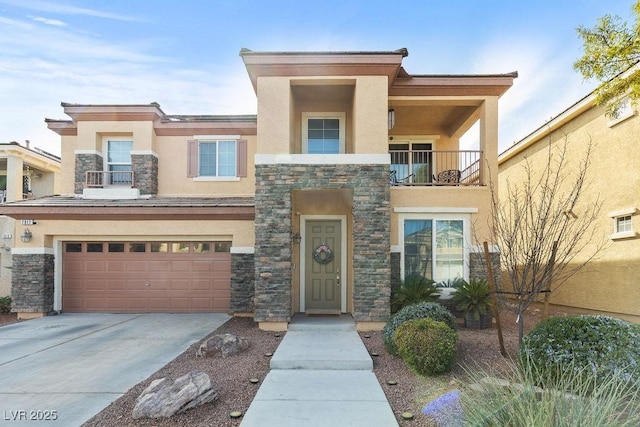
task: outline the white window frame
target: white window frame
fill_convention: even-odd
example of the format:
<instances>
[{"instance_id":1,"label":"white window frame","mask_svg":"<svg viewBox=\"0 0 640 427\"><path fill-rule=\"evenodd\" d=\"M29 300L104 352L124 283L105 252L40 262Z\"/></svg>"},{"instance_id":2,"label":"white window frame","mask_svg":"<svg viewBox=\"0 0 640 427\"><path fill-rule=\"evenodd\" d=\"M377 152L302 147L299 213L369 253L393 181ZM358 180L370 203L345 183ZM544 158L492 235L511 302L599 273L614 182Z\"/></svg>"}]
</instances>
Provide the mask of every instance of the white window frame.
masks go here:
<instances>
[{"instance_id":1,"label":"white window frame","mask_svg":"<svg viewBox=\"0 0 640 427\"><path fill-rule=\"evenodd\" d=\"M637 212L637 208L630 208L617 211L611 212L607 215L613 220L613 232L610 237L613 240L632 238L636 237L637 234L634 230L633 217ZM628 217L629 219L629 229L621 230L620 227L620 221Z\"/></svg>"},{"instance_id":2,"label":"white window frame","mask_svg":"<svg viewBox=\"0 0 640 427\"><path fill-rule=\"evenodd\" d=\"M345 139L346 117L346 113L342 112L302 112L302 154L308 154L308 123L309 119L339 119L339 154L345 154Z\"/></svg>"},{"instance_id":3,"label":"white window frame","mask_svg":"<svg viewBox=\"0 0 640 427\"><path fill-rule=\"evenodd\" d=\"M132 136L124 137L115 137L103 136L103 149L104 157L103 155L104 169L106 171L110 171L109 166L114 165L127 165L132 166L131 153L134 148L134 142ZM109 142L131 142L131 147L129 159L129 163L119 162L109 162Z\"/></svg>"},{"instance_id":4,"label":"white window frame","mask_svg":"<svg viewBox=\"0 0 640 427\"><path fill-rule=\"evenodd\" d=\"M611 117L608 123L607 123L609 127L613 127L619 123L624 121L636 114L636 109L634 104L630 97L627 96L620 99L618 103L618 110L616 115Z\"/></svg>"},{"instance_id":5,"label":"white window frame","mask_svg":"<svg viewBox=\"0 0 640 427\"><path fill-rule=\"evenodd\" d=\"M238 172L238 137L213 137L204 137L196 138L198 142L197 171L199 175L193 178L194 181L239 181ZM234 175L223 176L215 175L201 175L200 165L201 153L200 151L202 144L216 144L216 173L219 173L219 142L233 142L235 149L234 148L235 170Z\"/></svg>"},{"instance_id":6,"label":"white window frame","mask_svg":"<svg viewBox=\"0 0 640 427\"><path fill-rule=\"evenodd\" d=\"M470 245L471 239L470 214L465 214L445 213L441 214L433 213L417 213L415 214L403 214L399 215L399 226L398 233L399 247L401 255L400 265L401 269L401 277L404 281L405 275L405 255L404 224L406 220L429 220L433 221L454 220L462 220L463 224L463 279L469 281L469 262L471 249ZM434 277L436 271L435 267L437 260L435 250L435 237L436 239L435 227L433 227L432 240L432 246L433 256L431 261L432 265L432 270ZM435 277L432 279L437 282L444 279Z\"/></svg>"},{"instance_id":7,"label":"white window frame","mask_svg":"<svg viewBox=\"0 0 640 427\"><path fill-rule=\"evenodd\" d=\"M133 172L133 166L132 161L131 154L134 150L135 144L133 136L103 136L103 171L107 172L111 172L110 166L115 165L115 166L122 165L128 165ZM122 162L109 162L109 142L131 142L131 149L129 155L129 159L128 163ZM118 184L107 183L105 178L105 186L118 186ZM132 181L131 183L124 183L128 186L134 185Z\"/></svg>"}]
</instances>

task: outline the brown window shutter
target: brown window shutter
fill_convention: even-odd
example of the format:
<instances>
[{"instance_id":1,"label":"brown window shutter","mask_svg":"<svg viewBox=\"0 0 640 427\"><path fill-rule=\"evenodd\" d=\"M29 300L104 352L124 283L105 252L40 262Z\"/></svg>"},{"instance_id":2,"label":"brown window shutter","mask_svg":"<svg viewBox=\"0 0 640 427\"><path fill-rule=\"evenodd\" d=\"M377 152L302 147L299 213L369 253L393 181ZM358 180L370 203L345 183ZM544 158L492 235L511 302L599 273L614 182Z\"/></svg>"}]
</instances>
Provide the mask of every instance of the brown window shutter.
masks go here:
<instances>
[{"instance_id":1,"label":"brown window shutter","mask_svg":"<svg viewBox=\"0 0 640 427\"><path fill-rule=\"evenodd\" d=\"M188 146L188 162L187 171L188 177L198 177L198 140L187 140Z\"/></svg>"},{"instance_id":2,"label":"brown window shutter","mask_svg":"<svg viewBox=\"0 0 640 427\"><path fill-rule=\"evenodd\" d=\"M238 177L247 177L247 140L237 140L237 173Z\"/></svg>"}]
</instances>

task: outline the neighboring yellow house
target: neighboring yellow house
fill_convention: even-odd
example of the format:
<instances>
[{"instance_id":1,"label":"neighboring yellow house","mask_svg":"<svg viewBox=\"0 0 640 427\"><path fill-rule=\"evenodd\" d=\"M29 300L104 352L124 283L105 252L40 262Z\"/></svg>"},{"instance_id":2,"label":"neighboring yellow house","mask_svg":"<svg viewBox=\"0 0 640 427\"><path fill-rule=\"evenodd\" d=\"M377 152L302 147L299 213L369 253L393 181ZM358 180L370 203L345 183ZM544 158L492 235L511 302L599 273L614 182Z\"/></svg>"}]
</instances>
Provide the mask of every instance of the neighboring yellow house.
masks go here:
<instances>
[{"instance_id":1,"label":"neighboring yellow house","mask_svg":"<svg viewBox=\"0 0 640 427\"><path fill-rule=\"evenodd\" d=\"M422 274L438 281L481 274L482 260L471 232L471 223L487 224L490 206L489 178L497 178L498 98L510 88L517 73L490 75L409 75L401 65L407 49L378 52L255 52L243 49L240 54L257 95L257 116L167 115L156 105L61 105L71 120L47 120L48 127L62 136L62 196L5 205L2 212L15 218L38 218L32 241L19 247L23 262L37 264L39 273L14 281L14 287L27 286L27 281L41 280L44 298L40 302L16 301L21 316L40 316L52 311L140 312L151 311L220 311L253 316L263 329L285 329L293 313L351 313L361 329L380 328L390 314L390 284L409 274ZM478 149L460 151L459 138L479 121Z\"/></svg>"},{"instance_id":2,"label":"neighboring yellow house","mask_svg":"<svg viewBox=\"0 0 640 427\"><path fill-rule=\"evenodd\" d=\"M640 124L636 106L627 98L622 100L620 111L616 118L607 117L603 106L596 106L594 94L590 94L499 155L499 188L504 191L506 179L515 184L522 178L522 162L526 156L533 167L545 167L549 144L554 147L567 140L567 166L571 168L583 160L590 140L593 145L587 179L588 184L582 203L602 199L603 205L599 219L593 226L600 230L600 237L608 241L599 257L551 294L551 302L557 305L584 311L597 311L636 321L640 320L640 288L636 283L640 273L640 240L638 236L639 224L640 190L640 146L638 139ZM574 211L580 216L580 203ZM577 260L585 259L579 255Z\"/></svg>"},{"instance_id":3,"label":"neighboring yellow house","mask_svg":"<svg viewBox=\"0 0 640 427\"><path fill-rule=\"evenodd\" d=\"M4 203L53 195L59 193L58 182L57 178L60 171L60 158L37 148L31 149L28 140L24 147L16 142L0 143L0 203ZM5 216L0 216L0 296L11 296L12 269L12 256L11 252L25 230L34 230L37 225L31 224L28 218L23 222L27 225L16 228L16 221L12 218ZM19 230L19 234L15 233Z\"/></svg>"}]
</instances>

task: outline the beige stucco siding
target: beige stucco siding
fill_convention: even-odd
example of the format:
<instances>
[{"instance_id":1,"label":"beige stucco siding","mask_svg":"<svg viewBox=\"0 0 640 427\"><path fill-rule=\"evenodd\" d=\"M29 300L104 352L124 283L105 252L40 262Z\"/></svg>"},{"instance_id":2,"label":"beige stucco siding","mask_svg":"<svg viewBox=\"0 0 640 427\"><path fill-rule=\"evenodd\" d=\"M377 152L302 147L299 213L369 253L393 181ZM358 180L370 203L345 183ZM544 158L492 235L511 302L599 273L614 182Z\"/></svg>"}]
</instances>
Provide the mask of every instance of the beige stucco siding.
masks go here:
<instances>
[{"instance_id":1,"label":"beige stucco siding","mask_svg":"<svg viewBox=\"0 0 640 427\"><path fill-rule=\"evenodd\" d=\"M17 241L17 247L52 247L53 239L62 240L68 239L89 240L119 240L123 241L148 240L210 240L231 241L233 246L240 247L254 247L253 221L181 221L177 218L173 220L147 221L85 221L53 220L39 220L35 226L29 226L33 233L33 239L27 244ZM20 226L18 232L22 231Z\"/></svg>"},{"instance_id":2,"label":"beige stucco siding","mask_svg":"<svg viewBox=\"0 0 640 427\"><path fill-rule=\"evenodd\" d=\"M388 82L386 76L362 76L357 79L354 97L354 119L355 153L374 154L386 153L388 150L387 130L388 98L387 92Z\"/></svg>"},{"instance_id":3,"label":"beige stucco siding","mask_svg":"<svg viewBox=\"0 0 640 427\"><path fill-rule=\"evenodd\" d=\"M292 100L290 88L290 79L285 77L260 77L258 81L257 96L258 100L257 111L257 126L259 130L258 141L258 154L278 154L289 153L290 145L291 144L290 135L292 128L291 120L293 120L291 106Z\"/></svg>"},{"instance_id":4,"label":"beige stucco siding","mask_svg":"<svg viewBox=\"0 0 640 427\"><path fill-rule=\"evenodd\" d=\"M259 131L258 154L285 154L302 152L302 114L315 112L326 113L344 113L346 122L345 131L345 153L378 154L387 152L387 114L388 80L386 76L332 76L328 78L259 77L258 82L258 126ZM323 89L337 95L333 98L323 99Z\"/></svg>"},{"instance_id":5,"label":"beige stucco siding","mask_svg":"<svg viewBox=\"0 0 640 427\"><path fill-rule=\"evenodd\" d=\"M196 197L253 196L255 187L254 158L256 147L256 136L240 136L247 141L247 177L237 178L188 178L187 173L187 141L192 138L180 136L167 137L157 137L156 145L158 158L158 186L159 196L192 196Z\"/></svg>"},{"instance_id":6,"label":"beige stucco siding","mask_svg":"<svg viewBox=\"0 0 640 427\"><path fill-rule=\"evenodd\" d=\"M560 189L567 191L577 168L577 163L583 161L590 140L592 144L591 161L587 178L588 185L583 198L573 211L580 217L585 205L599 199L604 203L597 221L594 225L598 230L597 237L607 243L606 249L579 274L573 277L554 292L552 303L586 309L640 316L640 287L635 283L640 274L640 219L638 212L632 215L632 222L636 237L614 240L610 238L614 230L614 220L608 213L630 209L640 209L638 190L640 186L640 174L636 171L640 161L640 145L637 138L640 133L640 119L636 114L612 127L602 108L591 108L566 124L559 130L536 142L520 154L502 163L500 167L500 183L501 197L505 197L506 181L517 182L524 179L524 172L521 161L525 155L531 163L535 172L545 168L549 142L555 150L566 138L568 142L566 176L561 180L564 185ZM584 261L585 253L577 255L576 262Z\"/></svg>"}]
</instances>

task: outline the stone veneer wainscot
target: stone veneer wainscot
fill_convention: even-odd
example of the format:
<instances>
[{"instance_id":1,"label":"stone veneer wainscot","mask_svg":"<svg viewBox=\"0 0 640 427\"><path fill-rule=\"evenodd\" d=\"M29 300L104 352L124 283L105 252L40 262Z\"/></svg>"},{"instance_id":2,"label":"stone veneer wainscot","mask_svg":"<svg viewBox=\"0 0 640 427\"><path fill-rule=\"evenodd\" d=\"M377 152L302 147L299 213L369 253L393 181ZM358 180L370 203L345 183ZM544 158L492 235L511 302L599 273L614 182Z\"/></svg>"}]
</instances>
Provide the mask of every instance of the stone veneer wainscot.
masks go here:
<instances>
[{"instance_id":1,"label":"stone veneer wainscot","mask_svg":"<svg viewBox=\"0 0 640 427\"><path fill-rule=\"evenodd\" d=\"M13 263L12 272L12 310L16 312L31 313L40 313L44 315L53 312L54 296L54 258L53 254L13 254L12 259Z\"/></svg>"}]
</instances>

